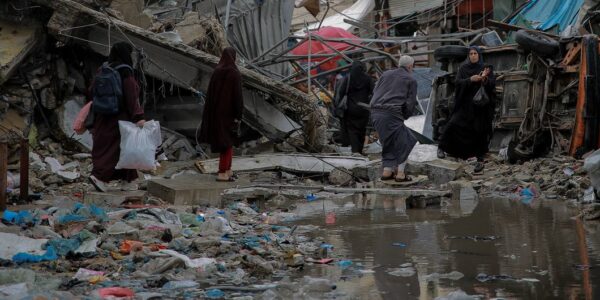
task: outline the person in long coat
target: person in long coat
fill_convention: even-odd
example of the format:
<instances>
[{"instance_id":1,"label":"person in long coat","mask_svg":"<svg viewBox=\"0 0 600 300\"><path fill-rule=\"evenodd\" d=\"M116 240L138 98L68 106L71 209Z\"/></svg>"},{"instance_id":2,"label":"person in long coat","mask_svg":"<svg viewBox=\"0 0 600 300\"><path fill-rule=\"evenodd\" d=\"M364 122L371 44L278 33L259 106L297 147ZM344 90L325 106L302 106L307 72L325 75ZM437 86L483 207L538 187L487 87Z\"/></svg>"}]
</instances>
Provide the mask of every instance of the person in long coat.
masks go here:
<instances>
[{"instance_id":1,"label":"person in long coat","mask_svg":"<svg viewBox=\"0 0 600 300\"><path fill-rule=\"evenodd\" d=\"M485 154L489 151L489 145L493 129L492 124L494 115L495 103L494 99L495 79L492 66L484 66L480 48L474 46L469 48L469 56L467 60L458 70L455 81L455 103L452 115L440 139L438 155L442 158L447 154L453 157L464 159L476 157L477 161L475 168L476 173L483 171ZM473 99L482 85L490 100L486 105L480 106L474 104Z\"/></svg>"},{"instance_id":2,"label":"person in long coat","mask_svg":"<svg viewBox=\"0 0 600 300\"><path fill-rule=\"evenodd\" d=\"M114 180L121 180L121 190L137 190L137 185L133 182L138 178L137 170L129 169L115 169L120 155L120 145L121 137L119 129L118 120L127 121L135 123L142 128L144 124L144 111L140 104L139 99L140 87L131 69L127 68L119 68L118 71L121 77L123 96L121 100L121 107L117 115L94 114L94 119L93 126L91 130L93 142L92 152L91 150L93 167L90 178L89 179L98 191L107 192L107 183ZM114 67L125 64L131 67L133 66L132 56L133 48L130 44L124 42L120 42L113 45L111 48L108 59L109 66Z\"/></svg>"},{"instance_id":3,"label":"person in long coat","mask_svg":"<svg viewBox=\"0 0 600 300\"><path fill-rule=\"evenodd\" d=\"M210 144L212 153L220 153L219 170L217 181L234 181L235 177L231 169L232 164L233 148L237 138L237 134L242 118L243 109L242 80L241 75L235 63L236 59L236 51L231 47L227 47L223 51L220 61L216 67L211 77L207 92L206 103L204 107L203 116L199 139L199 142Z\"/></svg>"},{"instance_id":4,"label":"person in long coat","mask_svg":"<svg viewBox=\"0 0 600 300\"><path fill-rule=\"evenodd\" d=\"M347 91L347 108L341 121L342 129L349 141L352 153L358 153L362 154L364 146L366 131L370 115L368 108L367 109L374 87L374 81L366 72L364 63L360 61L353 61L351 68L350 75L345 77L337 90L336 98L343 98Z\"/></svg>"},{"instance_id":5,"label":"person in long coat","mask_svg":"<svg viewBox=\"0 0 600 300\"><path fill-rule=\"evenodd\" d=\"M417 102L417 81L413 78L412 73L414 66L414 58L404 55L399 59L399 68L384 72L376 84L371 103L371 117L373 125L379 136L382 147L382 161L383 169L382 180L394 179L398 181L408 181L412 180L405 173L406 162L417 141L415 137L405 125L403 121L412 116Z\"/></svg>"}]
</instances>

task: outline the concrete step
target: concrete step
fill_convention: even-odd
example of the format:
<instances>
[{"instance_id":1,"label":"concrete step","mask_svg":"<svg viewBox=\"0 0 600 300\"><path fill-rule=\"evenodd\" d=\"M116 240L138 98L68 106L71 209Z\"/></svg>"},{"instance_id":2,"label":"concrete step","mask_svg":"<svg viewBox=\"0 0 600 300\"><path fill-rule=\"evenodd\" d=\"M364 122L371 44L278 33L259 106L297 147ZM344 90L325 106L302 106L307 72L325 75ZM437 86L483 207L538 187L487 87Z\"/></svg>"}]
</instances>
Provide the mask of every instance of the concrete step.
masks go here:
<instances>
[{"instance_id":1,"label":"concrete step","mask_svg":"<svg viewBox=\"0 0 600 300\"><path fill-rule=\"evenodd\" d=\"M167 202L176 205L188 205L211 206L222 207L222 201L221 196L224 190L238 187L241 183L237 182L217 182L215 175L200 174L198 175L184 175L171 179L154 179L148 181L148 194L158 197Z\"/></svg>"}]
</instances>

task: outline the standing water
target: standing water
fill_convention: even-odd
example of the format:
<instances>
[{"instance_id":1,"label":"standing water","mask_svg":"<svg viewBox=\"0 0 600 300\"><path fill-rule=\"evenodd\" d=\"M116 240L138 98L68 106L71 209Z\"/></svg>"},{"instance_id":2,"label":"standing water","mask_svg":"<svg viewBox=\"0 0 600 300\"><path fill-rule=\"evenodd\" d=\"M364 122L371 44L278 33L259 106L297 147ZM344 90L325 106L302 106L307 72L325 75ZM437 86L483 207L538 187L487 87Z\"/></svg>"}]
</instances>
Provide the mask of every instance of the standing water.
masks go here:
<instances>
[{"instance_id":1,"label":"standing water","mask_svg":"<svg viewBox=\"0 0 600 300\"><path fill-rule=\"evenodd\" d=\"M371 199L327 200L299 205L295 212L302 218L294 223L300 225L318 225L320 229L312 233L324 238L324 242L333 246L332 255L338 261L327 265L314 265L306 268L303 275L328 278L337 284L337 298L370 299L472 299L455 297L467 294L477 299L600 299L600 292L592 293L600 284L600 269L596 268L600 257L600 224L595 222L584 223L573 218L574 213L562 201L536 199L527 202L511 200L506 197L489 197L479 200L475 197L443 202L441 206L424 209L407 209L404 200L378 196Z\"/></svg>"}]
</instances>

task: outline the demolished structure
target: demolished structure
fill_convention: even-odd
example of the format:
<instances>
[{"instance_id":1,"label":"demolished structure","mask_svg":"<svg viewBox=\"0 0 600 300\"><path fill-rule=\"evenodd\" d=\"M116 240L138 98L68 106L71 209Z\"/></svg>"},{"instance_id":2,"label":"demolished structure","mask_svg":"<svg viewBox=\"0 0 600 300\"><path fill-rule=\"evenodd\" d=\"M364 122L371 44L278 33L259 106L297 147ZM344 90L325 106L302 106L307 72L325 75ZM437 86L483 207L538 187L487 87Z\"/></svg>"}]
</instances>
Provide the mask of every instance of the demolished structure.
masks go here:
<instances>
[{"instance_id":1,"label":"demolished structure","mask_svg":"<svg viewBox=\"0 0 600 300\"><path fill-rule=\"evenodd\" d=\"M267 299L338 296L331 281L308 277L300 278L298 270L316 265L339 267L349 262L310 226L293 224L298 215L296 208L305 205L316 211L336 201L368 209L393 202L396 210L439 206L453 212L461 203L468 207L482 194L497 194L529 204L535 199L561 199L582 209L581 219L600 219L596 196L600 154L589 153L600 146L598 92L598 37L581 33L594 31L597 1L419 1L411 0L365 1L218 0L154 1L31 0L26 3L10 1L0 7L0 160L1 187L2 221L0 256L7 278L0 276L0 295L35 296L45 291L62 300L74 295L138 297L142 299L263 297ZM144 91L141 96L148 118L159 120L162 126L161 164L156 170L143 173L143 189L132 193L91 191L85 180L90 171L91 135L75 135L70 124L86 101L88 87L94 73L116 41L134 44L137 66L136 73ZM418 66L413 73L419 84L418 113L405 123L422 138L409 157L407 173L414 177L412 182L381 182L381 147L375 134L371 135L364 156L352 156L335 142L336 120L331 116L332 78L347 71L353 59L366 62L373 77L395 66L400 54L415 56ZM435 145L453 109L454 73L465 59L470 45L482 46L485 60L497 73L495 132L485 174L474 174L471 162L437 159ZM240 178L236 183L213 181L219 162L195 140L201 120L205 91L221 50L229 44L239 52L244 98L244 128L232 169ZM305 6L315 18L312 22L292 20L294 6ZM32 204L37 207L5 210L7 203ZM29 271L32 265L52 275L45 279ZM326 224L335 224L335 216L327 215Z\"/></svg>"}]
</instances>

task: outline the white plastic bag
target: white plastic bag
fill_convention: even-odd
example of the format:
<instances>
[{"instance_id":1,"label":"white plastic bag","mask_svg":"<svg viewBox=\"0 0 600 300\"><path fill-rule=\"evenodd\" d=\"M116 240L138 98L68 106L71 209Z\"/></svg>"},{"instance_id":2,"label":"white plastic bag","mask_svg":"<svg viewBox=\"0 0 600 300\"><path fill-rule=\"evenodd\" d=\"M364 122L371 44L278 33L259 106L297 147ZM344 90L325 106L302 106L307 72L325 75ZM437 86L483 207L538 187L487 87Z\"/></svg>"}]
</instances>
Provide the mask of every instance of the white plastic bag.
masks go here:
<instances>
[{"instance_id":1,"label":"white plastic bag","mask_svg":"<svg viewBox=\"0 0 600 300\"><path fill-rule=\"evenodd\" d=\"M155 160L156 150L162 142L161 137L160 123L156 121L147 121L142 128L133 123L126 121L119 121L119 128L121 136L120 151L120 155L119 160L115 168L120 169L154 170L156 166Z\"/></svg>"}]
</instances>

